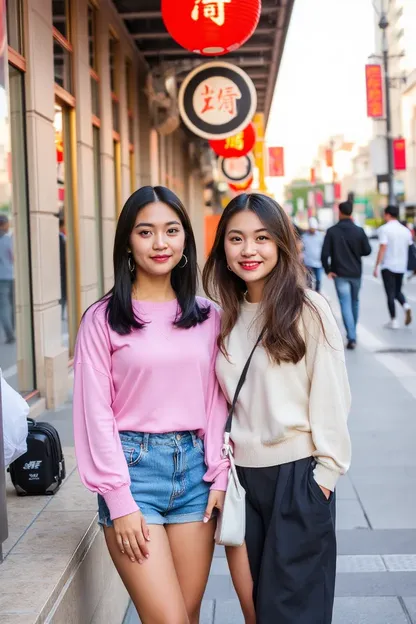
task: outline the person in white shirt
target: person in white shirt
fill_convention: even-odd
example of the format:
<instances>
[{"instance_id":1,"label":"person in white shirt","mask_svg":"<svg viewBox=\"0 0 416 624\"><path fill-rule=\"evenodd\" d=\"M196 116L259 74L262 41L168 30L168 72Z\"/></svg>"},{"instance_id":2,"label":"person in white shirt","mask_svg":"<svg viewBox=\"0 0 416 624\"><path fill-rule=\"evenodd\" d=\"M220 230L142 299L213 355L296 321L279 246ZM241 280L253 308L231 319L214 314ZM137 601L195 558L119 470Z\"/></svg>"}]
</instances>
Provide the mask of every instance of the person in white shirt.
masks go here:
<instances>
[{"instance_id":1,"label":"person in white shirt","mask_svg":"<svg viewBox=\"0 0 416 624\"><path fill-rule=\"evenodd\" d=\"M396 317L395 300L397 300L403 308L405 313L405 326L411 325L412 319L412 310L402 291L403 279L408 267L409 248L413 243L412 236L410 230L399 222L399 207L390 205L385 210L385 219L386 223L379 229L378 235L380 244L374 272L374 277L378 277L379 266L381 265L381 273L386 294L388 307L390 316L390 320L385 327L392 329L398 329L400 326Z\"/></svg>"},{"instance_id":2,"label":"person in white shirt","mask_svg":"<svg viewBox=\"0 0 416 624\"><path fill-rule=\"evenodd\" d=\"M331 624L336 566L335 487L339 476L348 470L351 452L347 421L350 404L350 392L345 363L345 354L341 334L327 301L319 294L306 288L304 271L298 253L296 235L284 210L271 197L254 193L239 195L231 201L224 211L219 224L215 242L204 269L204 288L208 295L221 304L223 311L216 370L219 382L227 399L231 403L242 371L250 354L260 337L236 405L231 434L238 474L246 493L246 546L226 549L232 576L247 624ZM254 596L255 618L250 614Z\"/></svg>"}]
</instances>

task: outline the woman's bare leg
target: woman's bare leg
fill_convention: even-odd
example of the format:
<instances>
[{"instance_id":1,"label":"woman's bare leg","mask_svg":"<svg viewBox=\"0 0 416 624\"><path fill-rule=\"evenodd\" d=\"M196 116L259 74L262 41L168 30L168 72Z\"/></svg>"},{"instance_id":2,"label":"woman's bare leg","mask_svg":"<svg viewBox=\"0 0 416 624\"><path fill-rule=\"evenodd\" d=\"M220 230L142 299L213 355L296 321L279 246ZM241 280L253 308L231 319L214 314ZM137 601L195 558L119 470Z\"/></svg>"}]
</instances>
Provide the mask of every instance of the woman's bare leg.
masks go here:
<instances>
[{"instance_id":1,"label":"woman's bare leg","mask_svg":"<svg viewBox=\"0 0 416 624\"><path fill-rule=\"evenodd\" d=\"M121 553L117 543L114 528L104 528L105 537L110 554L121 578L134 604L143 624L190 624L185 603L175 568L168 537L165 528L159 525L151 525L151 541L149 545L150 558L142 564L134 563L125 555Z\"/></svg>"},{"instance_id":2,"label":"woman's bare leg","mask_svg":"<svg viewBox=\"0 0 416 624\"><path fill-rule=\"evenodd\" d=\"M234 587L238 596L245 620L245 624L256 624L256 618L253 597L253 584L247 552L246 545L244 544L240 547L226 547L226 554L229 567Z\"/></svg>"},{"instance_id":3,"label":"woman's bare leg","mask_svg":"<svg viewBox=\"0 0 416 624\"><path fill-rule=\"evenodd\" d=\"M174 562L175 569L185 603L190 624L199 624L200 609L208 578L214 550L214 543L215 521L204 524L200 522L167 525L166 529Z\"/></svg>"}]
</instances>

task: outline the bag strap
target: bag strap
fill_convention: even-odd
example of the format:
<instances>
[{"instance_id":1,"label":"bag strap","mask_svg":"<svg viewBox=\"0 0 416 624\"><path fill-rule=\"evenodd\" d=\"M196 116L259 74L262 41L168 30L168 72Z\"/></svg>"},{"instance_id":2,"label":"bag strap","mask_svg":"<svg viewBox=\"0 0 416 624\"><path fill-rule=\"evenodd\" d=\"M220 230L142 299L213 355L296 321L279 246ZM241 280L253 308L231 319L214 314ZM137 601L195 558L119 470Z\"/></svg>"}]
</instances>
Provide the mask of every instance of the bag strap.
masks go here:
<instances>
[{"instance_id":1,"label":"bag strap","mask_svg":"<svg viewBox=\"0 0 416 624\"><path fill-rule=\"evenodd\" d=\"M228 441L229 435L231 431L233 415L235 410L235 408L240 392L245 381L250 364L255 351L262 339L264 334L264 330L263 330L257 340L247 360L240 377L234 396L233 401L229 410L228 416L225 428L225 434L227 437L226 444Z\"/></svg>"}]
</instances>

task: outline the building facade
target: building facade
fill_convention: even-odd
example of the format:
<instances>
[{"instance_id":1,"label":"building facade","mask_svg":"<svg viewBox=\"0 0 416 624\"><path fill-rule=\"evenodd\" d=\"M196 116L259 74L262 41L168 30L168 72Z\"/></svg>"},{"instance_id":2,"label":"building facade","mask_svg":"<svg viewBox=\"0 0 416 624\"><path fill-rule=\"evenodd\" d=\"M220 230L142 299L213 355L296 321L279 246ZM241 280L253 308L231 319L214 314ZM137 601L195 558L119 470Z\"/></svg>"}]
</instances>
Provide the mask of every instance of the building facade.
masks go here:
<instances>
[{"instance_id":1,"label":"building facade","mask_svg":"<svg viewBox=\"0 0 416 624\"><path fill-rule=\"evenodd\" d=\"M112 252L116 221L124 203L134 189L146 184L168 186L180 196L190 212L200 253L204 247L204 179L192 142L181 128L164 136L153 129L146 87L147 65L111 0L6 0L3 12L3 78L0 94L0 365L7 381L29 399L43 398L48 408L56 407L67 398L72 358L77 328L83 311L111 287L113 281Z\"/></svg>"}]
</instances>

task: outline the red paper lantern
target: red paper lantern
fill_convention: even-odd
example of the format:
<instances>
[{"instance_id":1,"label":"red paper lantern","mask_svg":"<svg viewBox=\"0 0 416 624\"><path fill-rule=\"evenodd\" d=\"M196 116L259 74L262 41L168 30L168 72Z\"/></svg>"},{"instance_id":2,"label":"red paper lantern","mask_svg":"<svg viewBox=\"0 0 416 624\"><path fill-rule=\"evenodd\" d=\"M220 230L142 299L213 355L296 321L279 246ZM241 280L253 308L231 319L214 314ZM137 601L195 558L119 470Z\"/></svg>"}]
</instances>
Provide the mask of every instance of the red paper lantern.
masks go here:
<instances>
[{"instance_id":1,"label":"red paper lantern","mask_svg":"<svg viewBox=\"0 0 416 624\"><path fill-rule=\"evenodd\" d=\"M233 191L238 192L242 192L248 190L251 186L253 182L253 176L251 176L245 183L239 184L233 184L229 183L229 188Z\"/></svg>"},{"instance_id":2,"label":"red paper lantern","mask_svg":"<svg viewBox=\"0 0 416 624\"><path fill-rule=\"evenodd\" d=\"M254 126L251 122L244 130L233 136L220 140L210 140L209 144L216 154L223 157L228 158L244 156L253 149L256 139L256 135Z\"/></svg>"},{"instance_id":3,"label":"red paper lantern","mask_svg":"<svg viewBox=\"0 0 416 624\"><path fill-rule=\"evenodd\" d=\"M208 56L222 55L236 50L251 37L257 26L261 11L261 0L162 0L162 16L166 28L174 40L182 47L195 53Z\"/></svg>"}]
</instances>

